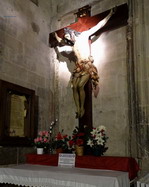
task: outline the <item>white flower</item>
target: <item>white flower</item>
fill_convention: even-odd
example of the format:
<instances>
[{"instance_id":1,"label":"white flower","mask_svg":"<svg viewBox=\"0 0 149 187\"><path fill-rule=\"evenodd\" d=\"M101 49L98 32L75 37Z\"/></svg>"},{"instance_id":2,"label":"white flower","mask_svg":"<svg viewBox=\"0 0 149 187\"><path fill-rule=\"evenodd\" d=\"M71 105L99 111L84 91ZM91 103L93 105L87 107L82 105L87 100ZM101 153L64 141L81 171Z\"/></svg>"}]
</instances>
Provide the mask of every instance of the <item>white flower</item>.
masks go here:
<instances>
[{"instance_id":1,"label":"white flower","mask_svg":"<svg viewBox=\"0 0 149 187\"><path fill-rule=\"evenodd\" d=\"M99 145L104 146L105 146L106 141L107 137L106 136L106 132L105 132L106 130L105 126L99 126L99 127L92 129L92 131L90 133L90 138L87 142L87 146L88 145L91 147L98 147Z\"/></svg>"},{"instance_id":2,"label":"white flower","mask_svg":"<svg viewBox=\"0 0 149 187\"><path fill-rule=\"evenodd\" d=\"M98 132L97 129L93 129L91 132L91 133L94 137Z\"/></svg>"},{"instance_id":3,"label":"white flower","mask_svg":"<svg viewBox=\"0 0 149 187\"><path fill-rule=\"evenodd\" d=\"M102 139L102 137L100 136L96 136L95 139L96 140L98 141Z\"/></svg>"},{"instance_id":4,"label":"white flower","mask_svg":"<svg viewBox=\"0 0 149 187\"><path fill-rule=\"evenodd\" d=\"M98 137L103 137L102 133L100 132L101 133L97 133L95 139L100 138Z\"/></svg>"},{"instance_id":5,"label":"white flower","mask_svg":"<svg viewBox=\"0 0 149 187\"><path fill-rule=\"evenodd\" d=\"M104 130L105 131L106 131L106 127L104 126L101 126L97 127L98 131Z\"/></svg>"},{"instance_id":6,"label":"white flower","mask_svg":"<svg viewBox=\"0 0 149 187\"><path fill-rule=\"evenodd\" d=\"M103 145L104 144L104 140L101 138L100 137L97 141L97 145Z\"/></svg>"},{"instance_id":7,"label":"white flower","mask_svg":"<svg viewBox=\"0 0 149 187\"><path fill-rule=\"evenodd\" d=\"M87 146L88 144L91 148L93 145L93 141L89 139L87 142Z\"/></svg>"}]
</instances>

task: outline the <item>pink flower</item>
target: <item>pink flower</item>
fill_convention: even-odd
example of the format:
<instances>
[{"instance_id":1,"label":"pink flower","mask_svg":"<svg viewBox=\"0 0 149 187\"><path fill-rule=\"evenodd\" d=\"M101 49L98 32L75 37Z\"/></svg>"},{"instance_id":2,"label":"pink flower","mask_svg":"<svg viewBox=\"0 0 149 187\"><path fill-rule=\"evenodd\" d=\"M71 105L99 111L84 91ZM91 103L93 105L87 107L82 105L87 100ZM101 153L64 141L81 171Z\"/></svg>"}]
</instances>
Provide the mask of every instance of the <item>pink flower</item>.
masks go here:
<instances>
[{"instance_id":1,"label":"pink flower","mask_svg":"<svg viewBox=\"0 0 149 187\"><path fill-rule=\"evenodd\" d=\"M40 137L37 137L37 142L40 142Z\"/></svg>"},{"instance_id":2,"label":"pink flower","mask_svg":"<svg viewBox=\"0 0 149 187\"><path fill-rule=\"evenodd\" d=\"M43 136L43 131L41 131L37 134L40 136Z\"/></svg>"},{"instance_id":3,"label":"pink flower","mask_svg":"<svg viewBox=\"0 0 149 187\"><path fill-rule=\"evenodd\" d=\"M49 139L45 138L43 140L45 143L49 141L47 140Z\"/></svg>"},{"instance_id":4,"label":"pink flower","mask_svg":"<svg viewBox=\"0 0 149 187\"><path fill-rule=\"evenodd\" d=\"M45 133L46 138L47 137L49 136L49 132L47 130Z\"/></svg>"},{"instance_id":5,"label":"pink flower","mask_svg":"<svg viewBox=\"0 0 149 187\"><path fill-rule=\"evenodd\" d=\"M42 141L42 137L39 137L39 141Z\"/></svg>"},{"instance_id":6,"label":"pink flower","mask_svg":"<svg viewBox=\"0 0 149 187\"><path fill-rule=\"evenodd\" d=\"M49 134L50 136L49 132L44 130L45 131L39 131L37 138L34 139L34 142L35 146L40 147L44 147L48 146L49 140Z\"/></svg>"}]
</instances>

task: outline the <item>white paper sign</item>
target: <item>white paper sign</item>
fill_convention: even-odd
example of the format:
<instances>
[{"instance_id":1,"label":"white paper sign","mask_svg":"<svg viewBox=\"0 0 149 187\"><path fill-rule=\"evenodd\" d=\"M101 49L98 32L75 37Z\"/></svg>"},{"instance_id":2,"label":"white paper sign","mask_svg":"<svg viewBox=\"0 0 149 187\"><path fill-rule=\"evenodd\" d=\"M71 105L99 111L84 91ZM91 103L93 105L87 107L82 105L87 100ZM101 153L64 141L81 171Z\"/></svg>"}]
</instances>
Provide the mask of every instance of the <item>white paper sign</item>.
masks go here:
<instances>
[{"instance_id":1,"label":"white paper sign","mask_svg":"<svg viewBox=\"0 0 149 187\"><path fill-rule=\"evenodd\" d=\"M59 153L58 166L63 167L75 167L75 156L77 155L73 154L63 153Z\"/></svg>"}]
</instances>

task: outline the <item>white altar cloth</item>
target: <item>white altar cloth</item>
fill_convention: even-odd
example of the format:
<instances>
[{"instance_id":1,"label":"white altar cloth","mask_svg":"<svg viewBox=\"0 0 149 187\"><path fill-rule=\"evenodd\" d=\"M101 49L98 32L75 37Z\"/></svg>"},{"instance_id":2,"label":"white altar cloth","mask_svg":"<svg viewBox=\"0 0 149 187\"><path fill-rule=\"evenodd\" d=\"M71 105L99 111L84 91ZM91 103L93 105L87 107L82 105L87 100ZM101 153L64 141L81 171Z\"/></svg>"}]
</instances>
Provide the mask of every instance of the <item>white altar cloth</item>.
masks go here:
<instances>
[{"instance_id":1,"label":"white altar cloth","mask_svg":"<svg viewBox=\"0 0 149 187\"><path fill-rule=\"evenodd\" d=\"M22 186L37 187L129 187L129 180L128 173L126 172L115 171L105 170L92 169L76 168L64 168L52 166L35 165L27 164L23 164L21 165L10 167L0 168L0 183L5 183L18 185Z\"/></svg>"}]
</instances>

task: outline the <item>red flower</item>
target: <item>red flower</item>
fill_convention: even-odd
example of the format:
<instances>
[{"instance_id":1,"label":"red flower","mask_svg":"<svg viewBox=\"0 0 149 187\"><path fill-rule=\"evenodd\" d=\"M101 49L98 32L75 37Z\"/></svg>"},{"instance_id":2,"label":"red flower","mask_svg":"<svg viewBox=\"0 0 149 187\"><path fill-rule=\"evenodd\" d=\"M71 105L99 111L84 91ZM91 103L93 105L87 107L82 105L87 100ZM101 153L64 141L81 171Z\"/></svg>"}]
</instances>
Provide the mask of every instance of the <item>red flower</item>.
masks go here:
<instances>
[{"instance_id":1,"label":"red flower","mask_svg":"<svg viewBox=\"0 0 149 187\"><path fill-rule=\"evenodd\" d=\"M75 139L77 138L77 135L73 135L72 138Z\"/></svg>"},{"instance_id":2,"label":"red flower","mask_svg":"<svg viewBox=\"0 0 149 187\"><path fill-rule=\"evenodd\" d=\"M58 133L56 137L57 140L62 140L63 138L64 137L60 134L62 133Z\"/></svg>"},{"instance_id":3,"label":"red flower","mask_svg":"<svg viewBox=\"0 0 149 187\"><path fill-rule=\"evenodd\" d=\"M68 135L64 135L63 137L64 139L68 137Z\"/></svg>"},{"instance_id":4,"label":"red flower","mask_svg":"<svg viewBox=\"0 0 149 187\"><path fill-rule=\"evenodd\" d=\"M102 129L101 132L102 133L106 132Z\"/></svg>"},{"instance_id":5,"label":"red flower","mask_svg":"<svg viewBox=\"0 0 149 187\"><path fill-rule=\"evenodd\" d=\"M69 141L69 145L71 148L74 144L74 141L72 140Z\"/></svg>"},{"instance_id":6,"label":"red flower","mask_svg":"<svg viewBox=\"0 0 149 187\"><path fill-rule=\"evenodd\" d=\"M84 133L81 133L81 132L76 135L79 137L84 136Z\"/></svg>"},{"instance_id":7,"label":"red flower","mask_svg":"<svg viewBox=\"0 0 149 187\"><path fill-rule=\"evenodd\" d=\"M83 145L84 141L81 139L77 139L76 144L79 146Z\"/></svg>"}]
</instances>

